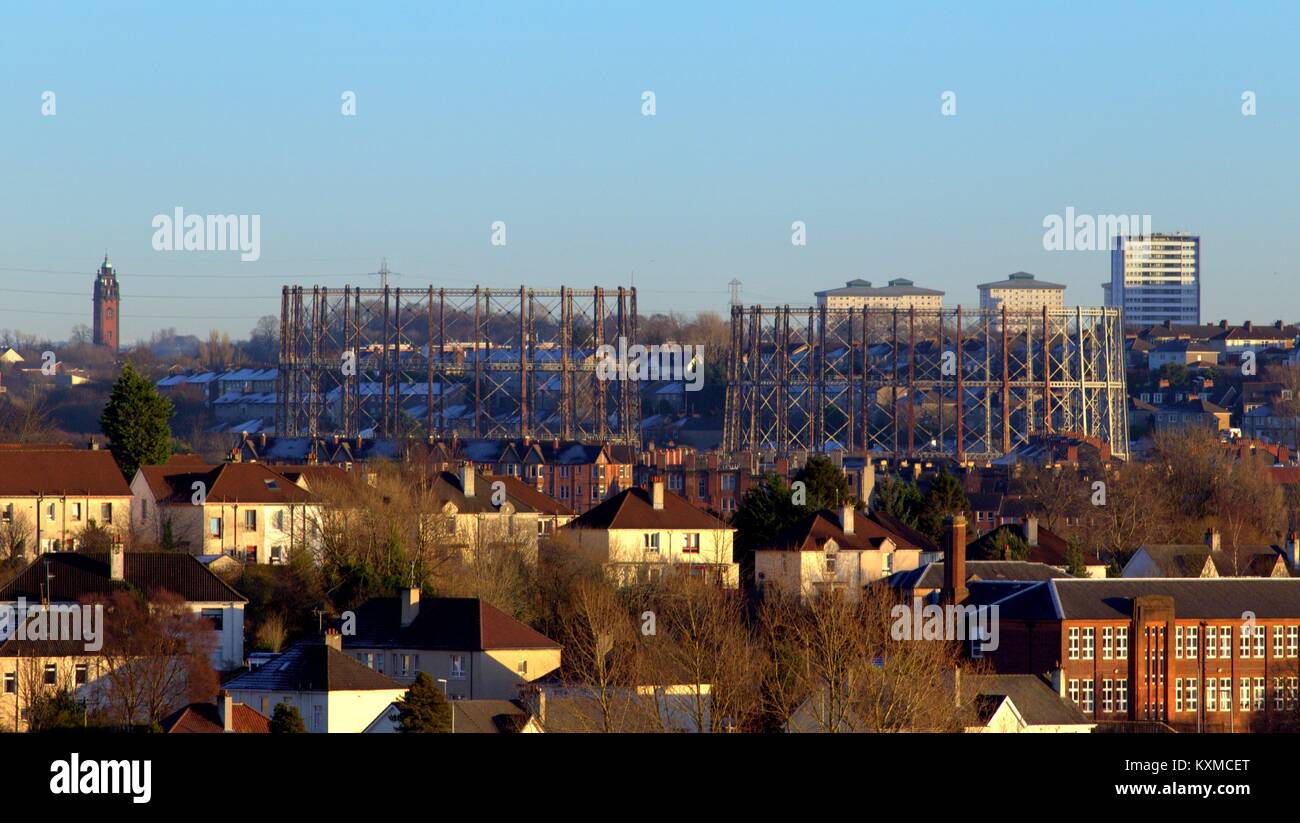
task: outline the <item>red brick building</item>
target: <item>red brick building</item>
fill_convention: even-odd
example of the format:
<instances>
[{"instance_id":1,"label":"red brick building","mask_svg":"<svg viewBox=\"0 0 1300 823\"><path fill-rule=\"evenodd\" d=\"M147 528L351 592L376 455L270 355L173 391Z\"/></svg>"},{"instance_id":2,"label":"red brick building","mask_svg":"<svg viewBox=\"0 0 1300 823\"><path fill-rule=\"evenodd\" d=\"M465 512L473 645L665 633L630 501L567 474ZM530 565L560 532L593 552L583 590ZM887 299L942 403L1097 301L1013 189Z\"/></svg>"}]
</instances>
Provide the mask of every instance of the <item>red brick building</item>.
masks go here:
<instances>
[{"instance_id":1,"label":"red brick building","mask_svg":"<svg viewBox=\"0 0 1300 823\"><path fill-rule=\"evenodd\" d=\"M999 672L1047 674L1084 714L1095 721L1162 721L1180 730L1227 731L1266 730L1294 726L1300 715L1297 699L1300 671L1300 579L1217 578L1213 579L1052 579L999 600L999 649L986 653Z\"/></svg>"}]
</instances>

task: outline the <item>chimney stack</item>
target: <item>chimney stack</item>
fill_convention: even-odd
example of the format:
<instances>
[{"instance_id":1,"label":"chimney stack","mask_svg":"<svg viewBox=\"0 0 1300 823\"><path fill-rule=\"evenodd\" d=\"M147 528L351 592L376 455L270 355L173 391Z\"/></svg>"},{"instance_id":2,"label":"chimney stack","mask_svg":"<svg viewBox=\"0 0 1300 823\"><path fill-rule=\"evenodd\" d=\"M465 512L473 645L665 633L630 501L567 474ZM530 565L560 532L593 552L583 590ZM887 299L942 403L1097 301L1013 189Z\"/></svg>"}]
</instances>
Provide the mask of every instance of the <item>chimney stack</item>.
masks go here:
<instances>
[{"instance_id":1,"label":"chimney stack","mask_svg":"<svg viewBox=\"0 0 1300 823\"><path fill-rule=\"evenodd\" d=\"M219 713L222 723L224 732L233 732L233 700L229 691L223 689L219 691L217 704Z\"/></svg>"},{"instance_id":2,"label":"chimney stack","mask_svg":"<svg viewBox=\"0 0 1300 823\"><path fill-rule=\"evenodd\" d=\"M115 539L110 548L110 576L113 581L124 581L124 566L125 562L124 557L125 553L123 544L119 540Z\"/></svg>"},{"instance_id":3,"label":"chimney stack","mask_svg":"<svg viewBox=\"0 0 1300 823\"><path fill-rule=\"evenodd\" d=\"M475 480L474 463L467 461L461 465L460 476L462 490L465 496L471 498L475 496Z\"/></svg>"},{"instance_id":4,"label":"chimney stack","mask_svg":"<svg viewBox=\"0 0 1300 823\"><path fill-rule=\"evenodd\" d=\"M334 628L328 628L325 633L324 638L324 645L335 650L342 651L341 635L338 629Z\"/></svg>"},{"instance_id":5,"label":"chimney stack","mask_svg":"<svg viewBox=\"0 0 1300 823\"><path fill-rule=\"evenodd\" d=\"M1221 547L1221 540L1219 531L1213 527L1209 527L1205 534L1205 545L1212 551L1219 551Z\"/></svg>"},{"instance_id":6,"label":"chimney stack","mask_svg":"<svg viewBox=\"0 0 1300 823\"><path fill-rule=\"evenodd\" d=\"M664 482L662 477L656 476L652 481L652 501L653 509L657 511L663 510L664 506Z\"/></svg>"},{"instance_id":7,"label":"chimney stack","mask_svg":"<svg viewBox=\"0 0 1300 823\"><path fill-rule=\"evenodd\" d=\"M1038 518L1032 514L1026 519L1025 526L1025 535L1028 546L1035 547L1039 546L1038 525Z\"/></svg>"},{"instance_id":8,"label":"chimney stack","mask_svg":"<svg viewBox=\"0 0 1300 823\"><path fill-rule=\"evenodd\" d=\"M400 624L403 629L410 626L418 615L420 606L420 589L416 586L399 589L399 598L401 610L400 617Z\"/></svg>"},{"instance_id":9,"label":"chimney stack","mask_svg":"<svg viewBox=\"0 0 1300 823\"><path fill-rule=\"evenodd\" d=\"M870 460L866 460L862 475L861 487L859 496L863 503L864 510L870 511L870 504L876 483L876 472L875 465Z\"/></svg>"},{"instance_id":10,"label":"chimney stack","mask_svg":"<svg viewBox=\"0 0 1300 823\"><path fill-rule=\"evenodd\" d=\"M947 517L947 536L944 559L944 583L942 595L944 603L948 605L959 605L968 597L965 568L966 530L966 519L961 513Z\"/></svg>"},{"instance_id":11,"label":"chimney stack","mask_svg":"<svg viewBox=\"0 0 1300 823\"><path fill-rule=\"evenodd\" d=\"M840 520L842 531L847 535L854 535L854 508L848 505L841 507L840 514Z\"/></svg>"}]
</instances>

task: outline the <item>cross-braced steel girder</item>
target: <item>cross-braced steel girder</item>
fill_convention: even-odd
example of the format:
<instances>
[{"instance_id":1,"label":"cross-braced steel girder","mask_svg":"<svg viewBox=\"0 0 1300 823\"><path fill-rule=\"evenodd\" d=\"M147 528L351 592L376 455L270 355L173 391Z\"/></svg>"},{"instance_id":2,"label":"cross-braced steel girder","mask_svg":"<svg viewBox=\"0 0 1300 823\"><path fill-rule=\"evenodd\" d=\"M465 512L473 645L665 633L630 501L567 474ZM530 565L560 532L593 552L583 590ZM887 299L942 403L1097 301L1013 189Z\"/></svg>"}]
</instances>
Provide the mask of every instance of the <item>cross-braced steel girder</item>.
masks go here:
<instances>
[{"instance_id":1,"label":"cross-braced steel girder","mask_svg":"<svg viewBox=\"0 0 1300 823\"><path fill-rule=\"evenodd\" d=\"M723 447L730 451L823 451L841 449L900 457L951 457L961 460L991 460L1041 434L1073 434L1107 441L1116 456L1126 457L1128 437L1122 325L1118 309L1084 307L1023 312L1001 310L753 307L734 306Z\"/></svg>"},{"instance_id":2,"label":"cross-braced steel girder","mask_svg":"<svg viewBox=\"0 0 1300 823\"><path fill-rule=\"evenodd\" d=\"M404 436L419 431L438 436L559 438L640 444L641 406L635 383L598 370L596 352L602 344L636 343L636 289L528 289L440 289L284 287L282 294L278 387L277 430L282 435Z\"/></svg>"}]
</instances>

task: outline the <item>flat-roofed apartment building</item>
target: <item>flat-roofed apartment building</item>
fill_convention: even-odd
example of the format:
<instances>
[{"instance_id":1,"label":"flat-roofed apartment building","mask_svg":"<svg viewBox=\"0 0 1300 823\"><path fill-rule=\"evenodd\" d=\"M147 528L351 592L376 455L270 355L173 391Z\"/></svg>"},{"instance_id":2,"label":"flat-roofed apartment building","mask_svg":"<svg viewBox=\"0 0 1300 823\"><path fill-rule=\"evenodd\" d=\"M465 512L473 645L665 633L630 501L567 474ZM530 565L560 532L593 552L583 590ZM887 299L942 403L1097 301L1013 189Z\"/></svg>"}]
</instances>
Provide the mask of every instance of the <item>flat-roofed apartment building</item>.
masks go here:
<instances>
[{"instance_id":1,"label":"flat-roofed apartment building","mask_svg":"<svg viewBox=\"0 0 1300 823\"><path fill-rule=\"evenodd\" d=\"M873 286L871 282L860 279L849 280L843 288L815 292L818 307L833 309L906 309L910 308L936 310L942 307L944 292L915 286L912 280L904 278L894 278L884 287Z\"/></svg>"},{"instance_id":2,"label":"flat-roofed apartment building","mask_svg":"<svg viewBox=\"0 0 1300 823\"><path fill-rule=\"evenodd\" d=\"M1045 308L1051 310L1064 308L1064 285L1038 280L1030 273L1018 271L999 281L978 284L981 310L1001 310L1004 306L1009 313L1040 312Z\"/></svg>"},{"instance_id":3,"label":"flat-roofed apartment building","mask_svg":"<svg viewBox=\"0 0 1300 823\"><path fill-rule=\"evenodd\" d=\"M999 672L1047 674L1086 717L1097 722L1158 721L1184 731L1254 731L1295 728L1300 717L1297 695L1300 679L1300 578L1049 579L997 601L1000 611L1000 646L986 654Z\"/></svg>"},{"instance_id":4,"label":"flat-roofed apartment building","mask_svg":"<svg viewBox=\"0 0 1300 823\"><path fill-rule=\"evenodd\" d=\"M1200 324L1200 291L1202 256L1200 237L1183 234L1153 234L1148 236L1124 236L1117 238L1112 253L1111 280L1106 293L1106 305L1122 308L1125 325L1142 327L1165 322Z\"/></svg>"}]
</instances>

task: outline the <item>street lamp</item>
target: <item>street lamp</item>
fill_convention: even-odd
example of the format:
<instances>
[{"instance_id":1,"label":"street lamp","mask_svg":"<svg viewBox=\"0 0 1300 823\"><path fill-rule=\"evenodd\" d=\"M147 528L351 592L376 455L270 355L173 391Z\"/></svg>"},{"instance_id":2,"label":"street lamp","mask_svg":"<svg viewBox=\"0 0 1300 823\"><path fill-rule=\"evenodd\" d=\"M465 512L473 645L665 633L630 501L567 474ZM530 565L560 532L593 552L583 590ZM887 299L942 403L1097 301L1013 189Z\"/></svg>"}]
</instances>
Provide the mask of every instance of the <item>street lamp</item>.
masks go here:
<instances>
[{"instance_id":1,"label":"street lamp","mask_svg":"<svg viewBox=\"0 0 1300 823\"><path fill-rule=\"evenodd\" d=\"M438 678L437 682L443 685L445 695L448 699L448 703L451 713L451 733L454 734L455 718L455 710L454 705L451 701L449 695L449 683L447 678Z\"/></svg>"}]
</instances>

